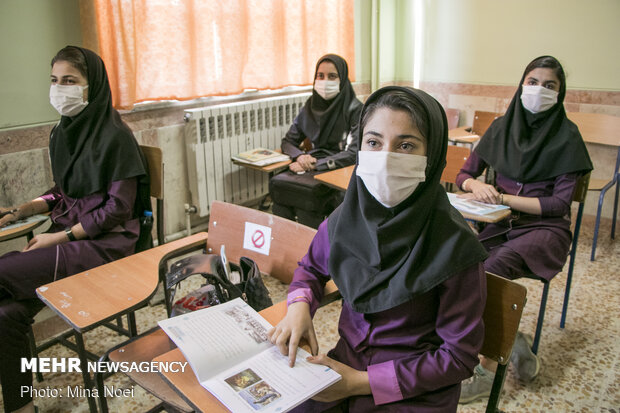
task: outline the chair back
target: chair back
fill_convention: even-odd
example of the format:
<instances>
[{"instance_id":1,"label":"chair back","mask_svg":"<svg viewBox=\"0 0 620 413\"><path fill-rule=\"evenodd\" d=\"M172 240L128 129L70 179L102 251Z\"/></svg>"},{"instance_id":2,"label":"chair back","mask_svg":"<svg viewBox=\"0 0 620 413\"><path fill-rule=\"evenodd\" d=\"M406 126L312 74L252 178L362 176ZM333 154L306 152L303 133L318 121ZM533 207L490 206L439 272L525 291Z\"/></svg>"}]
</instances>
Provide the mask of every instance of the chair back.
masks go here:
<instances>
[{"instance_id":1,"label":"chair back","mask_svg":"<svg viewBox=\"0 0 620 413\"><path fill-rule=\"evenodd\" d=\"M155 222L158 244L161 245L165 242L164 223L164 204L163 200L164 194L164 171L163 156L161 148L151 146L139 145L147 161L150 181L150 196L156 199L156 217Z\"/></svg>"},{"instance_id":2,"label":"chair back","mask_svg":"<svg viewBox=\"0 0 620 413\"><path fill-rule=\"evenodd\" d=\"M227 259L231 262L238 263L241 256L249 257L255 261L262 273L268 274L287 284L292 281L293 273L301 259L307 252L316 230L298 223L254 209L218 201L214 201L211 206L207 245L207 252L219 254L221 246L225 245Z\"/></svg>"},{"instance_id":3,"label":"chair back","mask_svg":"<svg viewBox=\"0 0 620 413\"><path fill-rule=\"evenodd\" d=\"M485 330L484 342L480 353L486 357L495 360L498 364L486 409L486 413L497 413L499 401L506 374L507 367L518 330L522 313L526 302L527 288L515 282L487 272L487 299L483 315Z\"/></svg>"},{"instance_id":4,"label":"chair back","mask_svg":"<svg viewBox=\"0 0 620 413\"><path fill-rule=\"evenodd\" d=\"M515 282L487 272L487 299L483 317L485 328L485 334L483 346L480 353L486 357L505 365L509 362L511 352L515 340L526 299L527 289L523 286Z\"/></svg>"},{"instance_id":5,"label":"chair back","mask_svg":"<svg viewBox=\"0 0 620 413\"><path fill-rule=\"evenodd\" d=\"M589 183L591 175L591 172L590 172L580 178L577 183L575 189L573 196L573 202L584 203L586 199L586 197L589 187Z\"/></svg>"},{"instance_id":6,"label":"chair back","mask_svg":"<svg viewBox=\"0 0 620 413\"><path fill-rule=\"evenodd\" d=\"M466 161L470 154L470 150L469 148L452 145L447 146L446 162L446 166L443 171L441 178L441 182L456 184L456 177Z\"/></svg>"},{"instance_id":7,"label":"chair back","mask_svg":"<svg viewBox=\"0 0 620 413\"><path fill-rule=\"evenodd\" d=\"M157 199L163 199L163 167L164 169L163 160L163 156L161 148L151 146L139 145L147 161L150 179L150 192L151 196Z\"/></svg>"},{"instance_id":8,"label":"chair back","mask_svg":"<svg viewBox=\"0 0 620 413\"><path fill-rule=\"evenodd\" d=\"M482 137L493 121L502 115L501 113L481 111L475 111L473 124L471 132Z\"/></svg>"},{"instance_id":9,"label":"chair back","mask_svg":"<svg viewBox=\"0 0 620 413\"><path fill-rule=\"evenodd\" d=\"M458 127L460 116L460 111L459 109L451 108L446 108L445 111L447 119L448 127L448 129L454 129Z\"/></svg>"}]
</instances>

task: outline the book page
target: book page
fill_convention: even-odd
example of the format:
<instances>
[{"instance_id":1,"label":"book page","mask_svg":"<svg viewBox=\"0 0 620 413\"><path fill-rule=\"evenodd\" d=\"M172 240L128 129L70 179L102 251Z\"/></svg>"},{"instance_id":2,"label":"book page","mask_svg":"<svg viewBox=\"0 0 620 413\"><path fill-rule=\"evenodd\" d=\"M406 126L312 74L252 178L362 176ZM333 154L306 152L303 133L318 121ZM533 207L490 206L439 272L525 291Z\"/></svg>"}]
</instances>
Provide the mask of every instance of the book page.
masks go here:
<instances>
[{"instance_id":1,"label":"book page","mask_svg":"<svg viewBox=\"0 0 620 413\"><path fill-rule=\"evenodd\" d=\"M341 379L340 375L333 370L325 366L312 364L305 360L309 353L299 347L295 365L292 369L288 363L288 357L281 354L277 348L273 346L241 364L229 369L206 381L200 383L215 396L233 412L259 412L263 413L278 412L284 412L291 409Z\"/></svg>"},{"instance_id":2,"label":"book page","mask_svg":"<svg viewBox=\"0 0 620 413\"><path fill-rule=\"evenodd\" d=\"M259 158L251 160L246 157L242 157L241 154L232 156L232 160L239 162L253 165L258 166L264 166L272 164L277 162L281 162L289 160L290 158L288 155L279 153L274 154L276 155L265 158Z\"/></svg>"},{"instance_id":3,"label":"book page","mask_svg":"<svg viewBox=\"0 0 620 413\"><path fill-rule=\"evenodd\" d=\"M473 200L466 199L460 198L454 193L447 193L449 200L453 207L458 210L473 214L483 215L495 212L501 210L510 208L504 205L490 204L485 203Z\"/></svg>"},{"instance_id":4,"label":"book page","mask_svg":"<svg viewBox=\"0 0 620 413\"><path fill-rule=\"evenodd\" d=\"M281 155L282 154L268 149L262 148L256 148L254 149L240 153L236 156L242 159L252 162L270 158L272 157Z\"/></svg>"},{"instance_id":5,"label":"book page","mask_svg":"<svg viewBox=\"0 0 620 413\"><path fill-rule=\"evenodd\" d=\"M273 345L267 339L267 332L272 326L252 308L240 298L225 303L157 322L160 326L182 351L200 382L201 382Z\"/></svg>"}]
</instances>

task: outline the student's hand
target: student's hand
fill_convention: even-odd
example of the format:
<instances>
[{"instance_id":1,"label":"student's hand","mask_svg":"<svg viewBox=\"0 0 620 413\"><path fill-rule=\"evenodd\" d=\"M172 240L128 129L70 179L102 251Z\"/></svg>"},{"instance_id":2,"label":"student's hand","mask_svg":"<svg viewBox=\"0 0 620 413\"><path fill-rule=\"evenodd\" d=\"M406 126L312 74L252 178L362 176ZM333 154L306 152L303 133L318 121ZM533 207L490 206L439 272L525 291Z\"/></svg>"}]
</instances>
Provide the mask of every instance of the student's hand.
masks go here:
<instances>
[{"instance_id":1,"label":"student's hand","mask_svg":"<svg viewBox=\"0 0 620 413\"><path fill-rule=\"evenodd\" d=\"M302 167L304 171L309 171L315 169L315 164L316 166L317 159L310 155L306 154L301 154L303 155L298 156L296 160L297 163Z\"/></svg>"},{"instance_id":2,"label":"student's hand","mask_svg":"<svg viewBox=\"0 0 620 413\"><path fill-rule=\"evenodd\" d=\"M305 338L309 342L311 349L311 353L314 355L318 354L318 344L311 317L309 304L302 301L289 304L285 318L267 333L271 342L276 345L282 354L289 357L289 363L290 367L294 366L298 346L301 338Z\"/></svg>"},{"instance_id":3,"label":"student's hand","mask_svg":"<svg viewBox=\"0 0 620 413\"><path fill-rule=\"evenodd\" d=\"M7 212L12 211L16 208L10 207L12 208L0 208L0 216L4 214L4 213L8 213L5 215L1 217L3 218L0 218L0 228L10 224L11 223L16 221L20 218L18 216L19 212L20 211L18 211L11 213Z\"/></svg>"},{"instance_id":4,"label":"student's hand","mask_svg":"<svg viewBox=\"0 0 620 413\"><path fill-rule=\"evenodd\" d=\"M35 236L29 241L27 246L21 252L31 251L32 250L54 246L69 241L67 236L64 231L53 233L45 233L39 234Z\"/></svg>"},{"instance_id":5,"label":"student's hand","mask_svg":"<svg viewBox=\"0 0 620 413\"><path fill-rule=\"evenodd\" d=\"M289 164L289 168L292 172L296 173L300 173L305 172L305 171L301 165L297 162L292 162L294 163Z\"/></svg>"},{"instance_id":6,"label":"student's hand","mask_svg":"<svg viewBox=\"0 0 620 413\"><path fill-rule=\"evenodd\" d=\"M469 192L468 194L463 194L459 196L462 198L469 199L473 199L478 201L487 203L492 204L500 204L500 195L494 186L481 182L475 179L469 178L465 183L463 189Z\"/></svg>"},{"instance_id":7,"label":"student's hand","mask_svg":"<svg viewBox=\"0 0 620 413\"><path fill-rule=\"evenodd\" d=\"M342 379L326 389L315 395L312 399L321 402L329 402L358 395L366 395L371 394L371 390L367 372L354 369L347 365L330 358L323 354L316 356L308 357L307 361L314 364L326 365L341 375Z\"/></svg>"}]
</instances>

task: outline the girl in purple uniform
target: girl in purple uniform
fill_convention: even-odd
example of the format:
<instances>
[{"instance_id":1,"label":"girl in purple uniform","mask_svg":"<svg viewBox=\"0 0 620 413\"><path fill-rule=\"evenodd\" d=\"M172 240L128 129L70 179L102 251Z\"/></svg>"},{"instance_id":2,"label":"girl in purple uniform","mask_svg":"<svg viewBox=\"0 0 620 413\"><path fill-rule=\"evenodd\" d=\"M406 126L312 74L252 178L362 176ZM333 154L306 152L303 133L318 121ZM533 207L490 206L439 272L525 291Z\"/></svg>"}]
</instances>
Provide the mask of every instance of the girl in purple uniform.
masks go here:
<instances>
[{"instance_id":1,"label":"girl in purple uniform","mask_svg":"<svg viewBox=\"0 0 620 413\"><path fill-rule=\"evenodd\" d=\"M464 197L492 204L505 204L514 212L510 218L497 224L489 224L478 235L490 255L484 264L485 270L513 280L533 273L550 281L561 270L569 252L571 240L570 223L570 206L578 179L593 168L585 145L576 125L567 118L563 103L566 92L565 74L560 63L552 56L542 56L533 60L526 68L518 88L504 116L494 121L466 162L457 177L457 185L467 193ZM530 349L531 339L519 333L513 351L512 359L518 378L528 382L538 374L540 362ZM464 384L461 402L468 402L487 396L490 392L493 374L479 366L474 377ZM496 172L494 185L487 184L476 179L489 166ZM493 371L496 365L484 359L482 365Z\"/></svg>"},{"instance_id":2,"label":"girl in purple uniform","mask_svg":"<svg viewBox=\"0 0 620 413\"><path fill-rule=\"evenodd\" d=\"M40 286L134 253L140 230L139 217L144 209L150 209L147 169L138 145L132 133L112 106L112 99L104 62L90 50L69 46L58 52L52 61L50 101L62 117L51 133L49 148L52 172L56 185L40 197L15 208L1 208L0 212L8 212L0 221L0 226L39 213L51 211L51 226L47 232L35 236L21 252L11 252L0 257L0 331L3 338L0 342L0 383L2 387L4 412L24 412L35 411L28 391L22 397L21 388L32 386L32 373L20 371L20 358L31 358L27 337L34 315L44 307L34 291Z\"/></svg>"},{"instance_id":3,"label":"girl in purple uniform","mask_svg":"<svg viewBox=\"0 0 620 413\"><path fill-rule=\"evenodd\" d=\"M339 322L340 341L328 354L311 357L311 362L327 365L343 375L341 380L298 407L296 411L393 411L439 412L456 411L462 380L471 376L484 335L482 316L486 298L486 280L482 264L487 254L458 212L452 208L439 181L446 162L447 126L445 113L437 101L422 91L403 87L385 87L372 94L362 110L356 171L349 184L344 201L320 226L307 254L301 261L289 290L287 315L270 333L271 341L294 362L299 341L303 337L309 341L313 355L319 352L311 319L318 307L325 283L332 277L343 296L343 307Z\"/></svg>"}]
</instances>

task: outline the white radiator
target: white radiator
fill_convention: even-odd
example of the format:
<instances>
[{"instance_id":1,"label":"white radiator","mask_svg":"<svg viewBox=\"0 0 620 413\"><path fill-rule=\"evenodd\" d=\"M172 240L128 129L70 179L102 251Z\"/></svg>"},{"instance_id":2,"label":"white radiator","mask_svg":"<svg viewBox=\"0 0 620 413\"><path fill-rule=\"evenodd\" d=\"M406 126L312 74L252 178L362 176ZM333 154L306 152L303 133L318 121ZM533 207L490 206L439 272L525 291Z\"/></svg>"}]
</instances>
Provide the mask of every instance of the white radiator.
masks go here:
<instances>
[{"instance_id":1,"label":"white radiator","mask_svg":"<svg viewBox=\"0 0 620 413\"><path fill-rule=\"evenodd\" d=\"M211 203L215 200L238 204L245 204L267 195L269 178L268 174L233 164L230 156L258 147L279 150L282 139L288 130L293 120L311 93L298 94L185 110L185 138L187 150L187 165L192 203L197 206L198 214L202 217L209 215Z\"/></svg>"}]
</instances>

